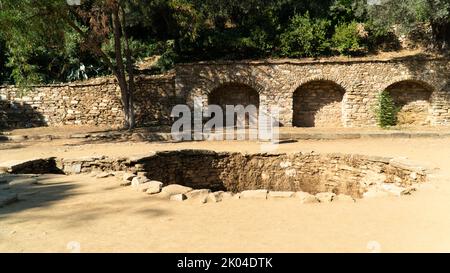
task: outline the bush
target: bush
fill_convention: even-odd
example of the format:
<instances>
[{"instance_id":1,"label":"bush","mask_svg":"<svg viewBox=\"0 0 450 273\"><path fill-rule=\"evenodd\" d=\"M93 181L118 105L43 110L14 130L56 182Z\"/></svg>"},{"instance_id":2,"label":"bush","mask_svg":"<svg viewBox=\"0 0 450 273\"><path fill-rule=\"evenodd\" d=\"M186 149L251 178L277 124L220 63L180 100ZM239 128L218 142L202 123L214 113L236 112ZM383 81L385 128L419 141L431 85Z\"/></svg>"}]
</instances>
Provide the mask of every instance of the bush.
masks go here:
<instances>
[{"instance_id":1,"label":"bush","mask_svg":"<svg viewBox=\"0 0 450 273\"><path fill-rule=\"evenodd\" d=\"M366 49L362 46L363 40L365 33L361 26L357 23L353 21L354 22L348 23L344 23L336 26L335 32L332 38L333 49L344 55L354 55Z\"/></svg>"},{"instance_id":2,"label":"bush","mask_svg":"<svg viewBox=\"0 0 450 273\"><path fill-rule=\"evenodd\" d=\"M289 57L303 57L307 56L311 57L321 55L326 53L329 51L330 45L326 37L330 23L327 19L318 19L312 20L307 12L304 16L296 15L291 19L290 24L285 32L281 34L280 38L282 55Z\"/></svg>"},{"instance_id":3,"label":"bush","mask_svg":"<svg viewBox=\"0 0 450 273\"><path fill-rule=\"evenodd\" d=\"M395 126L397 122L397 118L398 108L396 107L392 97L389 92L385 90L379 95L378 99L377 118L378 125L383 128L389 127L391 126Z\"/></svg>"}]
</instances>

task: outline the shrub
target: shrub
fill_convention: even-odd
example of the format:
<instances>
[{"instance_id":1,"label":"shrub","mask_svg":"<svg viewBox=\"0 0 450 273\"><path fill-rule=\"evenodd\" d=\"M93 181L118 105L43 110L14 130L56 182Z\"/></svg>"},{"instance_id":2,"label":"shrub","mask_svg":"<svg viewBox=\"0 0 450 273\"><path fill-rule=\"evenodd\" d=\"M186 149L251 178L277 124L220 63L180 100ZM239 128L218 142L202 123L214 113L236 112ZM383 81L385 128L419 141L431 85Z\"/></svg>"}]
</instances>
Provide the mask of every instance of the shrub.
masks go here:
<instances>
[{"instance_id":1,"label":"shrub","mask_svg":"<svg viewBox=\"0 0 450 273\"><path fill-rule=\"evenodd\" d=\"M362 45L363 39L366 34L364 30L361 25L353 21L354 22L348 23L344 23L336 26L334 36L333 34L332 41L333 49L344 55L354 55L366 49Z\"/></svg>"},{"instance_id":2,"label":"shrub","mask_svg":"<svg viewBox=\"0 0 450 273\"><path fill-rule=\"evenodd\" d=\"M397 118L398 108L396 107L393 99L389 92L385 90L381 93L380 94L378 98L378 105L376 113L377 115L377 121L379 126L383 128L389 127L391 126L395 126L397 122Z\"/></svg>"},{"instance_id":3,"label":"shrub","mask_svg":"<svg viewBox=\"0 0 450 273\"><path fill-rule=\"evenodd\" d=\"M292 18L289 26L285 32L281 34L280 38L281 46L281 51L284 56L293 57L302 57L307 56L311 57L321 55L329 51L330 44L326 37L330 23L328 20L322 19L318 19L312 20L307 12L304 16L297 15Z\"/></svg>"}]
</instances>

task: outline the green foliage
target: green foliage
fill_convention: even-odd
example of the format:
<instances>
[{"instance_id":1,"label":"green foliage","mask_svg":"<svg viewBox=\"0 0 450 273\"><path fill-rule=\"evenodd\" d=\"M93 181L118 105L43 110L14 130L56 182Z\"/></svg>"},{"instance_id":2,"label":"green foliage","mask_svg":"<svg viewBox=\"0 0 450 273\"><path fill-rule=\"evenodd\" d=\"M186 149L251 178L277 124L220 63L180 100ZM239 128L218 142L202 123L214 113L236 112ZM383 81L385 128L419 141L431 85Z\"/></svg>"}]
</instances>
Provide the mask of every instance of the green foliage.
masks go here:
<instances>
[{"instance_id":1,"label":"green foliage","mask_svg":"<svg viewBox=\"0 0 450 273\"><path fill-rule=\"evenodd\" d=\"M379 94L378 99L378 103L376 111L377 119L379 127L386 128L391 126L395 126L397 122L397 118L398 108L396 107L392 97L388 91L385 90Z\"/></svg>"},{"instance_id":2,"label":"green foliage","mask_svg":"<svg viewBox=\"0 0 450 273\"><path fill-rule=\"evenodd\" d=\"M448 49L450 41L450 0L404 0L400 1L396 0L383 0L381 5L372 5L367 7L368 15L367 20L371 22L377 29L388 29L395 25L399 26L401 31L405 34L411 33L416 29L418 25L424 24L430 26L432 30L433 42L429 47L440 49Z\"/></svg>"},{"instance_id":3,"label":"green foliage","mask_svg":"<svg viewBox=\"0 0 450 273\"><path fill-rule=\"evenodd\" d=\"M363 44L363 40L362 35L358 29L358 23L354 21L350 23L344 23L339 25L335 27L335 32L332 38L333 49L337 50L340 54L349 55L354 55L364 50Z\"/></svg>"},{"instance_id":4,"label":"green foliage","mask_svg":"<svg viewBox=\"0 0 450 273\"><path fill-rule=\"evenodd\" d=\"M160 73L168 70L177 62L186 62L216 59L245 59L275 57L314 57L335 54L355 55L382 48L397 48L398 42L392 31L392 24L399 25L405 33L411 32L419 24L428 24L433 30L433 35L437 47L444 48L450 44L450 0L380 0L381 5L368 5L368 0L328 0L314 1L280 0L121 0L127 16L126 29L130 39L133 61L157 55L161 57L153 73ZM111 73L103 59L89 50L90 44L67 24L67 17L75 22L85 33L96 29L83 16L76 12L79 8L69 7L64 0L0 0L0 82L9 82L24 85L37 82L71 81ZM114 50L111 30L107 29L96 41L114 62ZM85 0L79 10L88 12L93 5L101 5L112 1L96 0ZM361 35L359 24L364 25L365 35Z\"/></svg>"},{"instance_id":5,"label":"green foliage","mask_svg":"<svg viewBox=\"0 0 450 273\"><path fill-rule=\"evenodd\" d=\"M302 57L306 56L311 57L324 54L328 52L330 44L326 37L330 23L327 19L311 19L309 13L304 14L306 15L297 15L293 17L287 31L282 34L280 38L282 55L290 57Z\"/></svg>"}]
</instances>

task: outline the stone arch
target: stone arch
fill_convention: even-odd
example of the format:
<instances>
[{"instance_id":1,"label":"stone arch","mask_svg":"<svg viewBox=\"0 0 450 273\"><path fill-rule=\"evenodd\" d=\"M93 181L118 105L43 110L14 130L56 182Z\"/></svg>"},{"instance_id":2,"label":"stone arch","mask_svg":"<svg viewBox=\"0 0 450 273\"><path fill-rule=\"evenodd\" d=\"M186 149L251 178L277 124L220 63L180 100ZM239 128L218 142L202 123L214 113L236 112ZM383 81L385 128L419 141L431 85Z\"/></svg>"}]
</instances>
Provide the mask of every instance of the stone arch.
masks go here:
<instances>
[{"instance_id":1,"label":"stone arch","mask_svg":"<svg viewBox=\"0 0 450 273\"><path fill-rule=\"evenodd\" d=\"M397 125L404 126L413 126L430 125L431 121L431 114L430 116L432 95L434 90L432 86L423 81L410 79L405 79L393 83L389 85L384 89L390 94L398 110L397 115Z\"/></svg>"},{"instance_id":2,"label":"stone arch","mask_svg":"<svg viewBox=\"0 0 450 273\"><path fill-rule=\"evenodd\" d=\"M260 102L260 92L256 89L244 83L231 82L227 82L218 86L209 92L207 97L208 105L214 104L215 105L219 105L225 114L225 105L231 105L235 106L238 105L242 105L246 107L250 105L254 105L257 111L256 116L246 113L246 124L248 125L250 119L253 118L257 120ZM234 124L236 126L236 116ZM225 118L224 123L225 125Z\"/></svg>"},{"instance_id":3,"label":"stone arch","mask_svg":"<svg viewBox=\"0 0 450 273\"><path fill-rule=\"evenodd\" d=\"M328 79L319 78L306 81L297 87L293 93L293 126L302 127L342 127L344 123L344 113L343 109L344 101L344 97L346 93L346 89L340 84Z\"/></svg>"}]
</instances>

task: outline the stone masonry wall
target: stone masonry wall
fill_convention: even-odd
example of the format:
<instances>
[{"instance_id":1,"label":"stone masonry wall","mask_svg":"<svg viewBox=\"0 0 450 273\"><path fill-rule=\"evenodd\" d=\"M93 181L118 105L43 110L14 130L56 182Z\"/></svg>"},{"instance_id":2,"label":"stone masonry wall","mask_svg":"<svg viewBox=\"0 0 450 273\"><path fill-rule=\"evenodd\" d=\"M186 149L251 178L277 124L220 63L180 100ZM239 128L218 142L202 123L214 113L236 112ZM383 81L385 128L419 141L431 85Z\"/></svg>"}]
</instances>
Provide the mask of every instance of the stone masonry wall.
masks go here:
<instances>
[{"instance_id":1,"label":"stone masonry wall","mask_svg":"<svg viewBox=\"0 0 450 273\"><path fill-rule=\"evenodd\" d=\"M335 83L328 81L313 81L299 87L294 93L293 98L293 125L300 127L343 127L342 114L342 102L345 90Z\"/></svg>"},{"instance_id":2,"label":"stone masonry wall","mask_svg":"<svg viewBox=\"0 0 450 273\"><path fill-rule=\"evenodd\" d=\"M280 60L228 62L212 62L185 64L177 66L175 87L177 93L185 97L192 106L193 97L201 97L206 106L209 93L225 84L236 83L244 84L252 88L260 94L260 106L267 107L272 106L278 106L280 110L280 123L285 126L289 126L293 124L294 111L299 112L302 104L294 98L294 92L298 89L311 82L331 82L343 88L344 92L341 111L342 125L346 127L364 127L377 125L375 111L378 94L393 84L404 81L419 83L428 87L431 94L427 119L430 125L450 125L450 60L445 58L429 58L410 57L385 60L376 60L320 61ZM327 89L323 91L333 97L333 89ZM340 106L336 104L328 113L335 111ZM406 89L401 91L409 94L410 90ZM416 96L411 93L412 98Z\"/></svg>"},{"instance_id":3,"label":"stone masonry wall","mask_svg":"<svg viewBox=\"0 0 450 273\"><path fill-rule=\"evenodd\" d=\"M24 90L11 86L0 87L0 128L21 128L41 126L76 125L105 125L115 127L123 126L124 119L120 97L120 90L115 80L111 78L97 78L89 81L41 86L34 86ZM176 102L172 75L158 77L139 77L136 81L136 92L135 97L136 117L138 125L162 124L171 124L170 113L172 105Z\"/></svg>"},{"instance_id":4,"label":"stone masonry wall","mask_svg":"<svg viewBox=\"0 0 450 273\"><path fill-rule=\"evenodd\" d=\"M135 103L138 125L164 125L173 123L170 113L174 104L186 104L193 106L194 97L200 97L206 107L210 98L214 101L217 96L210 94L220 93L218 101L247 103L256 101L260 108L276 106L280 109L279 123L283 126L360 127L377 126L375 110L378 94L387 89L391 89L402 109L398 117L401 125L450 125L450 60L445 58L415 58L410 57L384 60L350 59L346 61L321 60L317 61L287 60L243 61L233 62L207 62L177 65L173 75L138 77ZM119 89L115 81L109 78L103 78L75 83L33 87L23 95L17 88L10 86L0 87L0 127L26 127L47 125L82 124L121 126L124 119L121 106ZM251 97L237 93L243 90L253 90Z\"/></svg>"},{"instance_id":5,"label":"stone masonry wall","mask_svg":"<svg viewBox=\"0 0 450 273\"><path fill-rule=\"evenodd\" d=\"M395 105L399 110L397 114L398 124L401 125L430 125L430 100L432 93L430 88L425 87L418 83L405 81L407 82L400 82L389 87L387 89L394 101Z\"/></svg>"}]
</instances>

